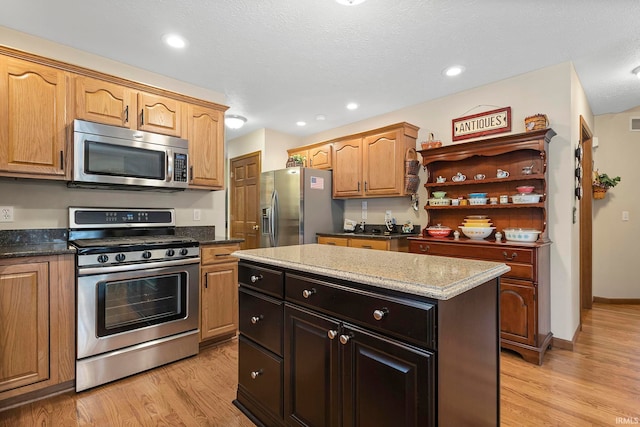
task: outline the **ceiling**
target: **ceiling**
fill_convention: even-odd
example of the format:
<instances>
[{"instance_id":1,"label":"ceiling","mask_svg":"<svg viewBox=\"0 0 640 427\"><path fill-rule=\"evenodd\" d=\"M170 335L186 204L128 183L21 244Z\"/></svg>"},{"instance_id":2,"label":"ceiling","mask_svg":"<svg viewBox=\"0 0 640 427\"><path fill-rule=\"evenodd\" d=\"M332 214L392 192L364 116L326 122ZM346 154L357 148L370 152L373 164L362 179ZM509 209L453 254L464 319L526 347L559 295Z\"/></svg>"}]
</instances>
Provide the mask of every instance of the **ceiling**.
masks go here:
<instances>
[{"instance_id":1,"label":"ceiling","mask_svg":"<svg viewBox=\"0 0 640 427\"><path fill-rule=\"evenodd\" d=\"M240 114L249 120L241 130L227 131L227 138L234 138L257 129L267 128L301 137L566 61L572 60L594 114L615 113L640 105L640 81L630 71L640 65L640 34L638 27L640 0L565 0L532 2L528 0L369 0L358 6L342 6L331 0L0 0L0 25L164 75L224 94L230 107L228 114ZM188 39L188 48L178 51L166 47L161 36L172 31ZM449 79L441 73L445 67L459 63L467 71ZM349 102L357 102L361 107L352 111L344 107ZM306 127L296 126L297 121L307 121ZM316 120L316 115L324 115L326 120Z\"/></svg>"}]
</instances>

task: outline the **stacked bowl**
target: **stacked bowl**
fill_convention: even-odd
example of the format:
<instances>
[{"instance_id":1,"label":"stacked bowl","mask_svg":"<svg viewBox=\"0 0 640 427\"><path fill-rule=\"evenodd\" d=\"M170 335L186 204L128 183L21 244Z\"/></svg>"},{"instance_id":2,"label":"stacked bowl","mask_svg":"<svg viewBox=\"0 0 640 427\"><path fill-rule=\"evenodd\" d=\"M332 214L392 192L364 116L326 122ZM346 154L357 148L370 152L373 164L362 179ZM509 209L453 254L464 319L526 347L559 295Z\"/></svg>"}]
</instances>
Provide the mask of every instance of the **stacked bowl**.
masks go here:
<instances>
[{"instance_id":1,"label":"stacked bowl","mask_svg":"<svg viewBox=\"0 0 640 427\"><path fill-rule=\"evenodd\" d=\"M487 202L487 193L471 193L468 195L469 199L469 204L472 205L485 205Z\"/></svg>"},{"instance_id":2,"label":"stacked bowl","mask_svg":"<svg viewBox=\"0 0 640 427\"><path fill-rule=\"evenodd\" d=\"M464 235L473 240L480 240L484 239L490 235L496 227L492 227L491 220L485 215L470 215L465 218L462 225L459 227L462 231Z\"/></svg>"}]
</instances>

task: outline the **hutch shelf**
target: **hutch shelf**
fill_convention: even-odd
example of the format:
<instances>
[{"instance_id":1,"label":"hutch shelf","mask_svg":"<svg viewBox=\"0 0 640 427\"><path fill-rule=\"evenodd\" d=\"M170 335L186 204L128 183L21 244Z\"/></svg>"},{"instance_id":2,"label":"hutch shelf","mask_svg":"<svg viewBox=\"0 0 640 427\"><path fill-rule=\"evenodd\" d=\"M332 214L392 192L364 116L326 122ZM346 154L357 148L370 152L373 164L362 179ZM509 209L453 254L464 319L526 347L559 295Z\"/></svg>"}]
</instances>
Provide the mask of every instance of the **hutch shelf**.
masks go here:
<instances>
[{"instance_id":1,"label":"hutch shelf","mask_svg":"<svg viewBox=\"0 0 640 427\"><path fill-rule=\"evenodd\" d=\"M467 199L470 193L487 193L487 199L508 195L508 203L455 206L424 206L428 216L427 226L441 224L457 230L468 215L486 215L496 229L484 240L471 240L462 235L457 240L452 237L436 238L428 236L409 238L409 252L504 262L511 267L511 271L502 276L500 290L501 322L501 347L517 352L528 362L542 364L544 353L551 344L552 334L550 330L550 243L547 222L548 200L548 175L547 164L548 144L556 133L551 128L534 131L423 150L419 151L422 157L422 165L427 173L425 186L429 199L433 191L446 191L446 198L456 199L460 197ZM526 228L541 230L537 242L527 243L495 239L495 233L508 228ZM517 194L517 186L534 186L533 193L542 195L539 203L514 204L510 196ZM451 178L459 173L466 176L465 181L455 182ZM497 178L498 169L509 172L506 178ZM485 179L475 180L475 175L484 175ZM446 178L446 182L437 182L439 177Z\"/></svg>"}]
</instances>

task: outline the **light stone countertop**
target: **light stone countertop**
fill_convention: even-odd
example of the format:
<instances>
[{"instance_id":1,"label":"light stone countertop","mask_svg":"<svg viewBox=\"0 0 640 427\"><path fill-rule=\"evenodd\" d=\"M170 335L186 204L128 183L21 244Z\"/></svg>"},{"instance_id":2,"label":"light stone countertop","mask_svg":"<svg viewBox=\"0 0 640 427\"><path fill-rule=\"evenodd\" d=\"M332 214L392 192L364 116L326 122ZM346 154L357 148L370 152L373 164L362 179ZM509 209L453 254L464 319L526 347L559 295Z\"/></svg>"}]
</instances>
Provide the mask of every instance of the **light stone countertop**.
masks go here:
<instances>
[{"instance_id":1,"label":"light stone countertop","mask_svg":"<svg viewBox=\"0 0 640 427\"><path fill-rule=\"evenodd\" d=\"M510 267L503 263L406 253L315 244L301 245L235 251L233 255L243 260L258 262L278 267L287 268L368 285L441 300L447 300L476 287L509 271Z\"/></svg>"}]
</instances>

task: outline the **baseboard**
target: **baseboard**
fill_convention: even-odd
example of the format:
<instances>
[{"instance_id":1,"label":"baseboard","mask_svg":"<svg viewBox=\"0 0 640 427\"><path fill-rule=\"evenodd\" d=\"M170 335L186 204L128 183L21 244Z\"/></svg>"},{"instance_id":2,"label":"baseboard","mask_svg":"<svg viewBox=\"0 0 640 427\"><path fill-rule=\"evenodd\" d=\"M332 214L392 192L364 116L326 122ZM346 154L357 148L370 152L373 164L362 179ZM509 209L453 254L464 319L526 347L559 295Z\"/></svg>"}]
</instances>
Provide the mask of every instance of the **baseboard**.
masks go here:
<instances>
[{"instance_id":1,"label":"baseboard","mask_svg":"<svg viewBox=\"0 0 640 427\"><path fill-rule=\"evenodd\" d=\"M612 304L640 304L640 299L636 298L613 298L597 297L593 297L593 302L595 303Z\"/></svg>"},{"instance_id":2,"label":"baseboard","mask_svg":"<svg viewBox=\"0 0 640 427\"><path fill-rule=\"evenodd\" d=\"M566 350L570 351L574 351L574 347L578 336L581 330L581 325L578 326L571 340L567 340L558 338L554 336L552 339L552 347L554 348Z\"/></svg>"}]
</instances>

